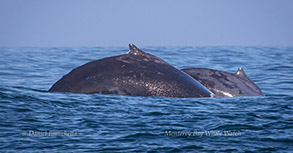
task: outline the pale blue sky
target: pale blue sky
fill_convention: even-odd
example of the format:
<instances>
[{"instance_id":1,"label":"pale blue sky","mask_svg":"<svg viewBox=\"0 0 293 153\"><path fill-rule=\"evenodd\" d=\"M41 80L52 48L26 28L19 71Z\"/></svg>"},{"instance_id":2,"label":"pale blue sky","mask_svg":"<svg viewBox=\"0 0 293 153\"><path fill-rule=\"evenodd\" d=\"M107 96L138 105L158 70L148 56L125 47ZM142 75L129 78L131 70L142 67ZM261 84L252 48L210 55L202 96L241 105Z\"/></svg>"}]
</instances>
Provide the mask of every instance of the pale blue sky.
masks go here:
<instances>
[{"instance_id":1,"label":"pale blue sky","mask_svg":"<svg viewBox=\"0 0 293 153\"><path fill-rule=\"evenodd\" d=\"M140 46L158 46L171 45L182 46L186 45L197 46L222 45L248 45L293 46L293 0L287 0L67 0L0 0L0 46L127 46L130 41Z\"/></svg>"}]
</instances>

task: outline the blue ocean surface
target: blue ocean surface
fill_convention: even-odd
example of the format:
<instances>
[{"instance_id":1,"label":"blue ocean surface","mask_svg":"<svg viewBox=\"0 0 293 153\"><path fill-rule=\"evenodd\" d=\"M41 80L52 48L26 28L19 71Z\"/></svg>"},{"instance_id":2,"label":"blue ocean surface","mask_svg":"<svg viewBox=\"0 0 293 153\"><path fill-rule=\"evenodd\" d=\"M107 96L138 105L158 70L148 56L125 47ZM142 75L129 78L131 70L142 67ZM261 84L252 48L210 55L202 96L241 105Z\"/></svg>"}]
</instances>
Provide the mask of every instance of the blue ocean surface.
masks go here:
<instances>
[{"instance_id":1,"label":"blue ocean surface","mask_svg":"<svg viewBox=\"0 0 293 153\"><path fill-rule=\"evenodd\" d=\"M74 68L90 61L106 57L123 54L128 51L128 47L13 47L0 47L0 152L151 152L292 152L293 148L293 47L249 47L241 46L219 47L193 47L189 46L179 47L154 47L148 46L141 49L163 59L177 68L185 68L194 67L215 69L235 73L239 67L243 67L247 75L264 91L265 97L204 98L182 98L148 97L92 94L80 94L48 92L49 88L58 80Z\"/></svg>"}]
</instances>

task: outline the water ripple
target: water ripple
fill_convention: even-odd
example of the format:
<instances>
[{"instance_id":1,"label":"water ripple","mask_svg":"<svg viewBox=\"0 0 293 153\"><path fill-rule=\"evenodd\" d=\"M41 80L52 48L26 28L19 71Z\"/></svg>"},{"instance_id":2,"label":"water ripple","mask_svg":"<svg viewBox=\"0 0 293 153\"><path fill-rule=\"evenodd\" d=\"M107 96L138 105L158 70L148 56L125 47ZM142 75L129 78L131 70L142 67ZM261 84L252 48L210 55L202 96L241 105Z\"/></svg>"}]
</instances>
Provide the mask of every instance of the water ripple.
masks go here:
<instances>
[{"instance_id":1,"label":"water ripple","mask_svg":"<svg viewBox=\"0 0 293 153\"><path fill-rule=\"evenodd\" d=\"M187 46L183 47L144 47L143 49L160 57L178 68L195 67L213 68L235 73L238 67L243 66L249 77L264 91L265 97L208 98L199 99L195 98L140 97L136 96L105 95L93 94L94 95L49 92L47 91L53 83L73 68L89 61L109 56L118 55L127 52L127 48L116 47L42 48L1 48L0 63L0 150L4 152L150 152L291 152L293 148L293 108L292 104L293 96L292 88L293 68L292 62L293 54L293 47L198 47ZM223 135L209 135L205 133L217 132ZM165 135L169 130L174 135ZM238 130L242 135L237 135ZM69 135L70 132L77 135ZM227 132L231 134L225 136Z\"/></svg>"}]
</instances>

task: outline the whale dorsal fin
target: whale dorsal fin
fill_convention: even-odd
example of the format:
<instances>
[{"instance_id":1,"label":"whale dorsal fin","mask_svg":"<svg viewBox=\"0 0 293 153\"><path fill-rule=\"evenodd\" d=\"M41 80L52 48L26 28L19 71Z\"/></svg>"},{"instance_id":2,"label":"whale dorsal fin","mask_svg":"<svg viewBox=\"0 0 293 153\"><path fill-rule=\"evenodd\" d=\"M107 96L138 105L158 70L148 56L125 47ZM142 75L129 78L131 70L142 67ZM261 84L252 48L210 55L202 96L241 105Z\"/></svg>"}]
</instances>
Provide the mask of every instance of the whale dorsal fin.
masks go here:
<instances>
[{"instance_id":1,"label":"whale dorsal fin","mask_svg":"<svg viewBox=\"0 0 293 153\"><path fill-rule=\"evenodd\" d=\"M134 44L130 43L129 46L129 52L127 54L139 55L146 54L146 53L136 47Z\"/></svg>"},{"instance_id":2,"label":"whale dorsal fin","mask_svg":"<svg viewBox=\"0 0 293 153\"><path fill-rule=\"evenodd\" d=\"M134 44L130 43L129 46L130 51L133 50L134 51L135 50L139 50Z\"/></svg>"},{"instance_id":3,"label":"whale dorsal fin","mask_svg":"<svg viewBox=\"0 0 293 153\"><path fill-rule=\"evenodd\" d=\"M237 72L235 74L239 76L244 78L248 78L246 74L243 69L244 68L239 67Z\"/></svg>"}]
</instances>

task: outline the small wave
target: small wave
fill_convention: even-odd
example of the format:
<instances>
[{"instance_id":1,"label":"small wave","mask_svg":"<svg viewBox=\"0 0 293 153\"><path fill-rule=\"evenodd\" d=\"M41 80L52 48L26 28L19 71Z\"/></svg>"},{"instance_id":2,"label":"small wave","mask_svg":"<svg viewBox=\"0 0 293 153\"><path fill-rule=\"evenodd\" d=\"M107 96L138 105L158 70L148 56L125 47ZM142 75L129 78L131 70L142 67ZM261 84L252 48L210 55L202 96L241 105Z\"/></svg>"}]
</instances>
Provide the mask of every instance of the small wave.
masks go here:
<instances>
[{"instance_id":1,"label":"small wave","mask_svg":"<svg viewBox=\"0 0 293 153\"><path fill-rule=\"evenodd\" d=\"M211 130L224 130L222 131L227 130L263 130L263 127L256 126L243 124L224 124L226 125L221 125Z\"/></svg>"}]
</instances>

